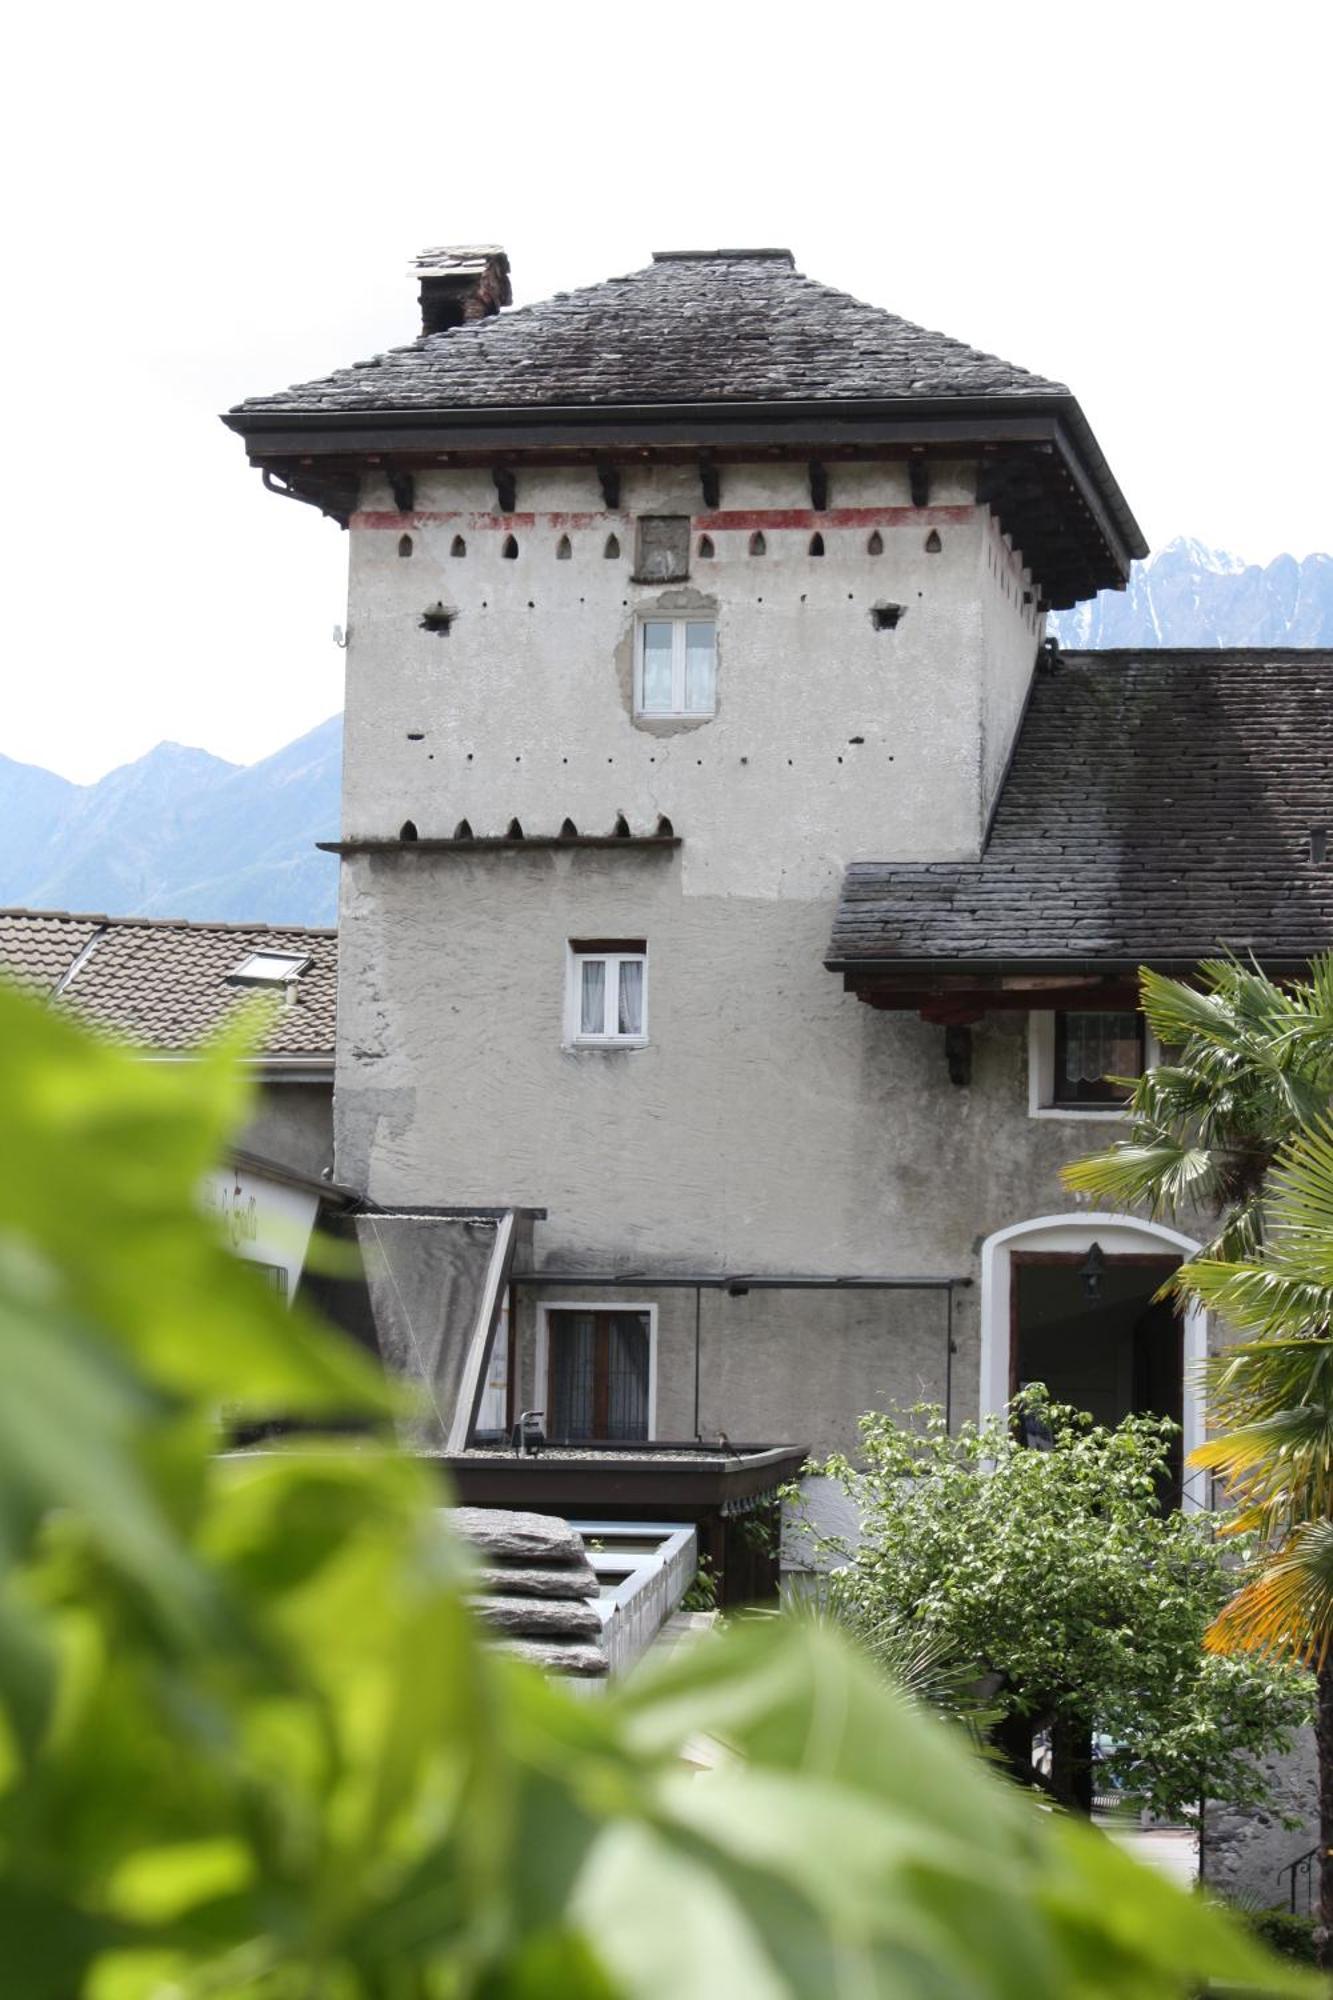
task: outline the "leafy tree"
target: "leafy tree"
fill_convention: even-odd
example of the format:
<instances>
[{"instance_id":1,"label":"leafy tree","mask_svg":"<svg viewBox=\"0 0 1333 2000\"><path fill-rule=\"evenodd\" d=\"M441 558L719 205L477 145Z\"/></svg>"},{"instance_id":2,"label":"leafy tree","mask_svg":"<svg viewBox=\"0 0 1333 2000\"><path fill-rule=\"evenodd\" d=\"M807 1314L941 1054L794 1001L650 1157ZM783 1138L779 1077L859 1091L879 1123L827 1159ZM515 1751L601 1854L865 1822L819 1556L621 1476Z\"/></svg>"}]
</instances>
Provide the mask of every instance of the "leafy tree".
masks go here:
<instances>
[{"instance_id":1,"label":"leafy tree","mask_svg":"<svg viewBox=\"0 0 1333 2000\"><path fill-rule=\"evenodd\" d=\"M1136 1866L1090 1830L1037 1811L819 1626L755 1625L594 1700L569 1693L480 1644L464 1602L463 1558L443 1530L429 1471L374 1440L330 1437L238 1459L216 1454L216 1410L379 1421L391 1397L368 1363L274 1297L228 1254L194 1205L198 1183L245 1109L225 1048L189 1070L142 1065L0 990L0 1083L7 1125L0 1161L0 1931L4 1992L18 2000L661 2000L666 1996L912 1996L925 2000L1148 2000L1197 1992L1207 1976L1270 1995L1313 1991L1210 1908ZM691 1776L680 1753L702 1731L730 1750L707 1775Z\"/></svg>"},{"instance_id":2,"label":"leafy tree","mask_svg":"<svg viewBox=\"0 0 1333 2000\"><path fill-rule=\"evenodd\" d=\"M1262 1803L1269 1791L1253 1752L1288 1741L1310 1707L1306 1677L1273 1665L1210 1657L1201 1647L1204 1632L1231 1592L1224 1561L1206 1522L1159 1505L1172 1428L1165 1420L1132 1416L1113 1429L1030 1391L1017 1401L1018 1416L1048 1447L1025 1445L1012 1422L996 1417L949 1433L937 1406L910 1413L912 1422L881 1413L862 1418L860 1468L837 1458L823 1468L845 1484L861 1525L861 1538L828 1581L833 1609L874 1646L879 1629L909 1630L982 1676L999 1719L1001 1738L1021 1777L1048 1784L1065 1805L1091 1809L1090 1740L1094 1730L1111 1739L1106 1774L1164 1814L1192 1808L1208 1788L1245 1803ZM1032 1767L1033 1735L1049 1729L1053 1756L1049 1778Z\"/></svg>"}]
</instances>

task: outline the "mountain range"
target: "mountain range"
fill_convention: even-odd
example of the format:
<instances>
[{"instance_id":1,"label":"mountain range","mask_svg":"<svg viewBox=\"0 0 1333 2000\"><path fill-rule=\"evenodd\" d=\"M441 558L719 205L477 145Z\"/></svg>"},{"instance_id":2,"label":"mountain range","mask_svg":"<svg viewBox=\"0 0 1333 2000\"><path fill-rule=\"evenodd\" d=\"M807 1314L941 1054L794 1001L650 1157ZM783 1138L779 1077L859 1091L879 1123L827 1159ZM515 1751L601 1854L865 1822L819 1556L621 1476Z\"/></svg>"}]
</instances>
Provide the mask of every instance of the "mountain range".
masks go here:
<instances>
[{"instance_id":1,"label":"mountain range","mask_svg":"<svg viewBox=\"0 0 1333 2000\"><path fill-rule=\"evenodd\" d=\"M0 905L251 922L332 924L336 914L337 860L314 847L319 839L337 838L343 724L337 715L261 762L240 767L201 750L166 742L91 785L77 785L46 770L0 757Z\"/></svg>"},{"instance_id":2,"label":"mountain range","mask_svg":"<svg viewBox=\"0 0 1333 2000\"><path fill-rule=\"evenodd\" d=\"M1178 538L1133 568L1127 590L1106 593L1049 619L1047 630L1069 649L1156 647L1333 647L1333 556L1315 553L1300 560L1285 554L1260 567L1187 538Z\"/></svg>"},{"instance_id":3,"label":"mountain range","mask_svg":"<svg viewBox=\"0 0 1333 2000\"><path fill-rule=\"evenodd\" d=\"M336 917L337 861L315 850L315 840L335 837L338 826L342 722L337 715L271 756L250 766L234 765L201 750L166 742L89 786L75 784L49 771L0 757L0 905L252 922L332 924ZM1261 567L1181 537L1135 567L1127 591L1107 593L1050 619L1048 629L1066 648L1153 647L1333 646L1333 555L1281 556Z\"/></svg>"}]
</instances>

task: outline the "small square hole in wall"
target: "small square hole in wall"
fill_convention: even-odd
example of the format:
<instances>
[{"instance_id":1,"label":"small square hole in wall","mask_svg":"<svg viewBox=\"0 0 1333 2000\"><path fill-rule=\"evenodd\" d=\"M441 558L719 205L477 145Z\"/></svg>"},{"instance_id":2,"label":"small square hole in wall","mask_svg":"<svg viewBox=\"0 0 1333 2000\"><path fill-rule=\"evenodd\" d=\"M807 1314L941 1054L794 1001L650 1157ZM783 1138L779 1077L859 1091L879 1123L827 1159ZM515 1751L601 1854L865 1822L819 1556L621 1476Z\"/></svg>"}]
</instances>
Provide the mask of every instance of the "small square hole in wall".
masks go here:
<instances>
[{"instance_id":1,"label":"small square hole in wall","mask_svg":"<svg viewBox=\"0 0 1333 2000\"><path fill-rule=\"evenodd\" d=\"M877 631L888 631L896 628L904 614L905 607L897 604L877 604L872 609L870 615L873 628Z\"/></svg>"},{"instance_id":2,"label":"small square hole in wall","mask_svg":"<svg viewBox=\"0 0 1333 2000\"><path fill-rule=\"evenodd\" d=\"M687 579L689 574L690 518L682 516L641 516L636 523L635 581L660 583Z\"/></svg>"}]
</instances>

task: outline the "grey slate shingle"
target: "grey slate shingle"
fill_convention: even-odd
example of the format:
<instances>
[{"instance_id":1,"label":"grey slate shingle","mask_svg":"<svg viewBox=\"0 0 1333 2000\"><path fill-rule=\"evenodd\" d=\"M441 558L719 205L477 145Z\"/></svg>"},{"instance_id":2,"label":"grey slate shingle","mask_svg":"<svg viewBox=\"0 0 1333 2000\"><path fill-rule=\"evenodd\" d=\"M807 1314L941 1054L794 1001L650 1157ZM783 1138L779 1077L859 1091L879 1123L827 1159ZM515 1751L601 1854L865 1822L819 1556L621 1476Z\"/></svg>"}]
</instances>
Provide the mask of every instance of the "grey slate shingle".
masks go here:
<instances>
[{"instance_id":1,"label":"grey slate shingle","mask_svg":"<svg viewBox=\"0 0 1333 2000\"><path fill-rule=\"evenodd\" d=\"M243 413L479 409L603 405L1068 395L1064 387L796 273L788 256L702 254L665 256L644 269L504 314L430 335L334 374L237 405Z\"/></svg>"},{"instance_id":2,"label":"grey slate shingle","mask_svg":"<svg viewBox=\"0 0 1333 2000\"><path fill-rule=\"evenodd\" d=\"M1333 862L1311 859L1310 829L1333 826L1333 651L1163 652L1065 654L1053 670L1040 670L983 857L978 863L855 863L847 870L828 955L830 966L904 968L914 962L1189 959L1228 947L1273 959L1302 959L1333 946Z\"/></svg>"},{"instance_id":3,"label":"grey slate shingle","mask_svg":"<svg viewBox=\"0 0 1333 2000\"><path fill-rule=\"evenodd\" d=\"M337 938L334 930L296 927L249 926L20 910L0 911L0 976L48 997L68 978L59 1002L93 1025L141 1047L186 1052L218 1028L234 1009L263 989L230 985L227 977L250 953L261 951L301 953L313 961L297 983L295 1005L279 1009L264 1042L264 1054L332 1056L335 1037ZM80 953L91 944L87 956L74 972Z\"/></svg>"}]
</instances>

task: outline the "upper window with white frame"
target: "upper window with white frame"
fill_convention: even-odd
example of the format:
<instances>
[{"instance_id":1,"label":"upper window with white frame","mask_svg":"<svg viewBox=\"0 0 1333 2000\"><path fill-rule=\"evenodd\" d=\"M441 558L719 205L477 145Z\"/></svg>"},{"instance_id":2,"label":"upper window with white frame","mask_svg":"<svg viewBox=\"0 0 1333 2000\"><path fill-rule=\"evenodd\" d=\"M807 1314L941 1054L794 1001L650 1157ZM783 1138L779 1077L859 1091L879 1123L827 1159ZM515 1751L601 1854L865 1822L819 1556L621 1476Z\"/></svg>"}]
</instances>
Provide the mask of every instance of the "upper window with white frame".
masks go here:
<instances>
[{"instance_id":1,"label":"upper window with white frame","mask_svg":"<svg viewBox=\"0 0 1333 2000\"><path fill-rule=\"evenodd\" d=\"M1039 1117L1122 1117L1133 1081L1160 1058L1160 1052L1140 1013L1127 1009L1120 1011L1081 1010L1032 1013L1030 1017L1029 1070L1029 1111Z\"/></svg>"},{"instance_id":2,"label":"upper window with white frame","mask_svg":"<svg viewBox=\"0 0 1333 2000\"><path fill-rule=\"evenodd\" d=\"M636 636L635 709L638 716L650 718L708 718L716 712L716 620L694 616L646 617L639 621Z\"/></svg>"},{"instance_id":3,"label":"upper window with white frame","mask_svg":"<svg viewBox=\"0 0 1333 2000\"><path fill-rule=\"evenodd\" d=\"M605 1047L644 1045L647 1039L647 952L644 940L611 941L574 939L569 945L566 1002L566 1039L571 1045Z\"/></svg>"}]
</instances>

